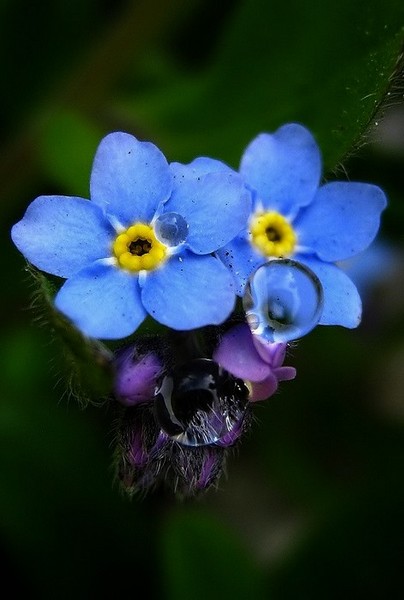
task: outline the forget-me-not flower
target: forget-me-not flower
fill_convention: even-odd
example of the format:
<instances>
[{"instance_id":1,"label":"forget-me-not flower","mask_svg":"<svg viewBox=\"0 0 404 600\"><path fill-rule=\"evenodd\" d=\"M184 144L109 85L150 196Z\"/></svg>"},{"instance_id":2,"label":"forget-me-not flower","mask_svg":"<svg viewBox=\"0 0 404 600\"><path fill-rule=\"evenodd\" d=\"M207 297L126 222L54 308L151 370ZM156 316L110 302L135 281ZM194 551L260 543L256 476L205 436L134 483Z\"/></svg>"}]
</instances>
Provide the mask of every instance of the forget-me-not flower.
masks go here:
<instances>
[{"instance_id":1,"label":"forget-me-not flower","mask_svg":"<svg viewBox=\"0 0 404 600\"><path fill-rule=\"evenodd\" d=\"M319 323L325 325L340 325L352 328L359 324L361 316L361 299L353 282L335 263L353 256L365 249L375 237L379 227L380 215L386 204L386 196L380 188L372 184L353 182L333 182L320 185L322 166L320 150L311 133L302 125L291 123L281 127L273 134L261 133L248 145L241 159L240 173L253 195L253 206L246 228L218 254L234 275L237 285L237 294L243 295L246 284L252 273L267 261L276 258L291 258L304 264L316 274L323 286L324 306ZM228 171L228 167L212 160L211 169Z\"/></svg>"},{"instance_id":2,"label":"forget-me-not flower","mask_svg":"<svg viewBox=\"0 0 404 600\"><path fill-rule=\"evenodd\" d=\"M201 173L196 169L178 164L169 165L160 150L152 143L140 141L128 133L116 132L108 135L102 140L95 155L90 184L91 201L79 197L57 196L40 196L31 203L22 220L12 228L12 239L27 260L42 271L67 279L55 297L55 305L87 336L105 339L123 338L133 333L148 314L161 323L174 329L185 330L223 322L232 311L235 301L234 281L227 268L213 253L231 241L244 227L250 211L251 199L238 174L227 172Z\"/></svg>"}]
</instances>

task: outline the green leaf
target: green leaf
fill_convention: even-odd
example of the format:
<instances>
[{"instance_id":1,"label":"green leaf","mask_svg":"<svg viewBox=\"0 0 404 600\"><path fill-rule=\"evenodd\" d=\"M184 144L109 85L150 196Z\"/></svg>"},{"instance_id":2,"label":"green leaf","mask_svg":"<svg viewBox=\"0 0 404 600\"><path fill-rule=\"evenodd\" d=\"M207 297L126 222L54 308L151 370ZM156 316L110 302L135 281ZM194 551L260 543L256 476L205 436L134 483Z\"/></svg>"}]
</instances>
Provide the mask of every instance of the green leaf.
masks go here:
<instances>
[{"instance_id":1,"label":"green leaf","mask_svg":"<svg viewBox=\"0 0 404 600\"><path fill-rule=\"evenodd\" d=\"M217 47L216 54L203 79L190 77L168 89L166 85L156 94L130 104L137 121L143 120L143 125L153 132L169 155L176 160L189 160L198 155L209 154L237 165L245 145L261 131L272 131L286 122L299 121L312 130L322 148L326 170L333 169L354 145L360 143L362 134L374 120L374 115L387 93L404 38L404 4L398 0L373 0L353 2L349 0L303 3L297 0L286 3L275 3L264 0L245 0L240 5Z\"/></svg>"},{"instance_id":2,"label":"green leaf","mask_svg":"<svg viewBox=\"0 0 404 600\"><path fill-rule=\"evenodd\" d=\"M263 593L261 571L231 530L215 519L204 513L194 511L176 515L169 520L163 533L163 565L168 599L183 600L197 600L252 597L256 600L266 597Z\"/></svg>"},{"instance_id":3,"label":"green leaf","mask_svg":"<svg viewBox=\"0 0 404 600\"><path fill-rule=\"evenodd\" d=\"M74 195L89 198L89 185L91 169L94 155L98 144L102 136L102 130L80 114L71 110L59 110L48 114L39 133L38 146L39 160L48 177L52 179L58 187L65 190L68 195Z\"/></svg>"}]
</instances>

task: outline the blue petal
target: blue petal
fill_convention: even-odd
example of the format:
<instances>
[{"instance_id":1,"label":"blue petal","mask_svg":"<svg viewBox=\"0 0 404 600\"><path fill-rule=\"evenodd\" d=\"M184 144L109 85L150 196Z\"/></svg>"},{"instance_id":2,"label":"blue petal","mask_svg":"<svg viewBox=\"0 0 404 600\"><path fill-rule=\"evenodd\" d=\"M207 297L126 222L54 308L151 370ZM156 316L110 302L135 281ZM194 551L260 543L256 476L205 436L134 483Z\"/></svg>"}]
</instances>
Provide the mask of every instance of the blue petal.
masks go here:
<instances>
[{"instance_id":1,"label":"blue petal","mask_svg":"<svg viewBox=\"0 0 404 600\"><path fill-rule=\"evenodd\" d=\"M81 271L71 279L67 280L58 293L55 300L56 308L63 313L87 336L104 339L116 339L125 337L133 333L145 318L146 314L141 302L139 286L137 277L113 266L97 262Z\"/></svg>"},{"instance_id":2,"label":"blue petal","mask_svg":"<svg viewBox=\"0 0 404 600\"><path fill-rule=\"evenodd\" d=\"M281 127L273 134L262 133L251 142L245 151L241 160L240 171L247 184L257 191L265 209L277 211L287 216L291 217L295 215L298 208L309 204L313 198L320 181L321 173L321 155L316 142L310 132L299 124L291 123Z\"/></svg>"},{"instance_id":3,"label":"blue petal","mask_svg":"<svg viewBox=\"0 0 404 600\"><path fill-rule=\"evenodd\" d=\"M142 300L145 307L151 316L161 323L177 330L187 330L201 327L206 325L222 323L229 315L234 308L235 300L234 284L230 273L219 260L211 256L196 256L187 251L182 254L174 256L161 268L151 272L147 275L142 292Z\"/></svg>"},{"instance_id":4,"label":"blue petal","mask_svg":"<svg viewBox=\"0 0 404 600\"><path fill-rule=\"evenodd\" d=\"M67 278L73 275L86 266L99 259L111 256L111 245L114 235L114 231L100 209L89 201L81 198L62 196L41 196L34 200L29 206L22 220L17 223L12 229L11 236L14 243L28 261L43 271L62 277Z\"/></svg>"},{"instance_id":5,"label":"blue petal","mask_svg":"<svg viewBox=\"0 0 404 600\"><path fill-rule=\"evenodd\" d=\"M365 249L372 241L376 235L379 228L381 211L386 207L386 196L379 187L369 184L346 182L334 182L323 186L319 189L311 205L300 213L294 223L300 245L314 252L322 259L326 261L334 261L341 260L351 257Z\"/></svg>"},{"instance_id":6,"label":"blue petal","mask_svg":"<svg viewBox=\"0 0 404 600\"><path fill-rule=\"evenodd\" d=\"M234 278L236 285L236 292L238 296L243 296L246 285L251 274L260 266L267 262L267 259L261 254L255 251L245 235L238 236L223 248L217 252L219 257L231 272Z\"/></svg>"},{"instance_id":7,"label":"blue petal","mask_svg":"<svg viewBox=\"0 0 404 600\"><path fill-rule=\"evenodd\" d=\"M172 184L172 178L167 161L159 149L151 143L138 141L133 135L117 132L108 135L101 141L95 156L91 177L91 197L94 203L100 206L110 215L118 219L122 225L127 226L137 221L150 222L159 203L167 200L171 192Z\"/></svg>"},{"instance_id":8,"label":"blue petal","mask_svg":"<svg viewBox=\"0 0 404 600\"><path fill-rule=\"evenodd\" d=\"M251 211L251 196L244 186L241 177L233 172L217 172L204 175L198 175L198 171L189 166L173 163L171 167L174 177L174 186L172 196L164 207L164 211L177 213L184 217L189 226L187 241L188 246L197 254L207 254L215 251L226 244L232 239L245 227Z\"/></svg>"},{"instance_id":9,"label":"blue petal","mask_svg":"<svg viewBox=\"0 0 404 600\"><path fill-rule=\"evenodd\" d=\"M198 157L191 162L188 166L195 174L200 176L204 175L208 173L221 172L233 173L237 172L224 163L216 159L212 159L208 157ZM171 163L174 173L177 168L183 166L179 163Z\"/></svg>"},{"instance_id":10,"label":"blue petal","mask_svg":"<svg viewBox=\"0 0 404 600\"><path fill-rule=\"evenodd\" d=\"M322 315L318 324L325 325L340 325L349 328L355 328L360 324L362 311L362 305L360 297L356 287L352 281L343 271L333 264L324 262L314 257L310 257L302 255L296 255L294 259L301 262L309 267L318 277L323 287L324 297L324 306Z\"/></svg>"}]
</instances>

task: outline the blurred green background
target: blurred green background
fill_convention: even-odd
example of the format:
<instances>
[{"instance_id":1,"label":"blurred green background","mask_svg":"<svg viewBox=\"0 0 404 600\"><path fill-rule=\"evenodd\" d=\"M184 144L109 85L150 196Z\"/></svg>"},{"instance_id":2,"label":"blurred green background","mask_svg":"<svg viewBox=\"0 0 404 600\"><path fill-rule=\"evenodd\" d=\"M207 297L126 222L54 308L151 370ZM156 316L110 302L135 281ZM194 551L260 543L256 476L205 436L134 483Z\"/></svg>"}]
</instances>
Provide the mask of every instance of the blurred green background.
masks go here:
<instances>
[{"instance_id":1,"label":"blurred green background","mask_svg":"<svg viewBox=\"0 0 404 600\"><path fill-rule=\"evenodd\" d=\"M390 598L401 583L404 566L404 273L402 264L404 211L404 74L402 61L404 10L402 1L385 0L316 2L247 0L42 0L2 0L0 5L1 127L0 179L2 295L0 406L0 547L3 570L3 589L9 584L14 595L43 598L106 598L126 594L173 599L238 598ZM188 161L205 154L237 166L245 145L260 131L271 131L292 120L310 127L323 150L325 177L381 184L390 199L379 236L392 252L363 288L364 319L357 331L320 327L293 347L288 362L298 368L297 380L283 383L276 397L256 407L254 426L230 461L219 488L200 499L180 502L163 491L129 502L113 484L112 463L113 413L108 406L81 409L66 393L63 365L49 331L36 320L31 305L32 284L23 259L10 242L9 230L35 196L50 193L87 196L92 157L102 135L120 129L156 143L170 160Z\"/></svg>"}]
</instances>

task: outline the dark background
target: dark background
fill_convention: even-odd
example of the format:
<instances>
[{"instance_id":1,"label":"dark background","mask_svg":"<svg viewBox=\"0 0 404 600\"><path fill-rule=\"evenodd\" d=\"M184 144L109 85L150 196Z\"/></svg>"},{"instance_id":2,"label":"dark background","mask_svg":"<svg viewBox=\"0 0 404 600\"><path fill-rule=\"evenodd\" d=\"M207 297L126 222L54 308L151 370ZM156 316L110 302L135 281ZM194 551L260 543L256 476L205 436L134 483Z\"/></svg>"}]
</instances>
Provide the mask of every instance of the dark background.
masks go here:
<instances>
[{"instance_id":1,"label":"dark background","mask_svg":"<svg viewBox=\"0 0 404 600\"><path fill-rule=\"evenodd\" d=\"M358 598L390 597L402 581L404 549L404 275L403 271L404 119L402 53L404 14L401 1L275 3L261 0L171 0L127 1L77 0L3 0L0 5L0 63L1 67L0 122L1 273L0 482L0 547L4 588L38 598L106 598L126 594L166 598L340 598L343 594ZM380 231L381 251L363 256L351 273L360 286L364 304L363 322L356 331L320 326L292 348L287 362L297 367L297 379L282 384L276 396L256 407L254 425L231 460L218 489L199 499L182 502L162 492L128 501L114 485L111 464L113 435L111 407L89 406L84 410L70 397L58 348L31 305L32 283L23 259L10 242L9 229L36 195L49 193L87 196L93 154L102 135L120 129L157 144L170 160L188 161L203 154L227 161L236 168L245 145L260 131L272 131L293 120L311 128L324 153L324 178L365 181L383 186L390 200Z\"/></svg>"}]
</instances>

